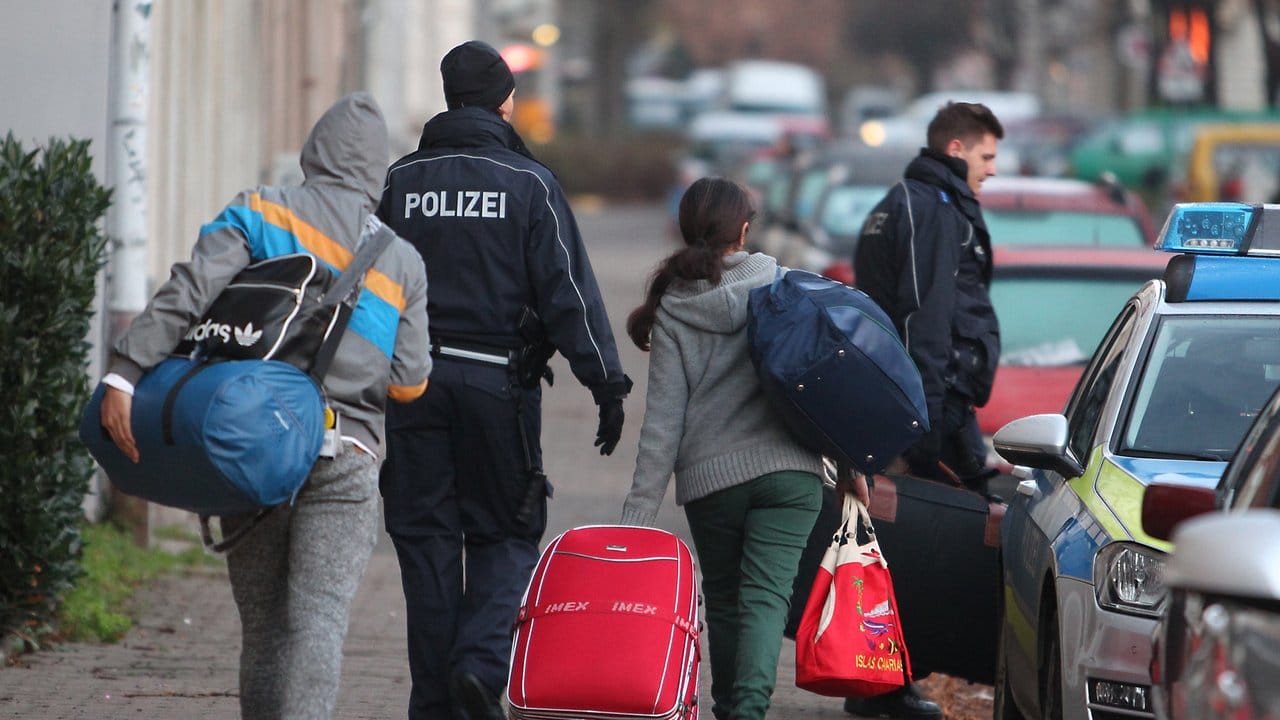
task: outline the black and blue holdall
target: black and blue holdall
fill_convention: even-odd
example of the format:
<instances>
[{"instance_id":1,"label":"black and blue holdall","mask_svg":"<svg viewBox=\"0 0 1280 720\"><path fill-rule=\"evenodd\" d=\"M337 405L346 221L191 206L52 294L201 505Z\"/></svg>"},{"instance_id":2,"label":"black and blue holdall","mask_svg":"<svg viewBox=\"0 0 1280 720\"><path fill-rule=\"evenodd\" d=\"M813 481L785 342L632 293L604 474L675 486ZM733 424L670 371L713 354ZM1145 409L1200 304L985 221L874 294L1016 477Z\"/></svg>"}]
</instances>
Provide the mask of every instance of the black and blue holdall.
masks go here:
<instances>
[{"instance_id":1,"label":"black and blue holdall","mask_svg":"<svg viewBox=\"0 0 1280 720\"><path fill-rule=\"evenodd\" d=\"M801 443L835 461L847 464L867 474L878 473L929 429L927 407L920 375L887 315L867 294L812 272L779 269L773 283L750 290L748 332L750 351L765 394Z\"/></svg>"},{"instance_id":2,"label":"black and blue holdall","mask_svg":"<svg viewBox=\"0 0 1280 720\"><path fill-rule=\"evenodd\" d=\"M100 424L101 404L106 387L100 383L83 414L78 434L115 487L127 494L201 515L207 545L217 550L227 549L235 538L214 545L207 526L207 517L267 511L296 498L326 442L326 431L337 437L336 417L327 407L322 384L358 298L364 273L395 236L389 228L370 222L354 260L343 274L333 272L308 253L288 254L249 265L232 280L199 321L193 324L174 355L147 371L135 384L130 423L141 461L135 464L121 452Z\"/></svg>"}]
</instances>

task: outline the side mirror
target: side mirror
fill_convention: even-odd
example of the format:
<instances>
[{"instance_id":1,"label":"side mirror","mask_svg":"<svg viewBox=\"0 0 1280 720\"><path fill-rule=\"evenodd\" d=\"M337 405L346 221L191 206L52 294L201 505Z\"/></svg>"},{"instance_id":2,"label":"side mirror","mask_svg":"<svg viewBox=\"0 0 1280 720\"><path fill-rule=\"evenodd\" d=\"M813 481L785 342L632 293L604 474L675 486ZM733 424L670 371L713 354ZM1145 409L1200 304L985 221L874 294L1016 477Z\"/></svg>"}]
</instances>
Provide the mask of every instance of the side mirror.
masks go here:
<instances>
[{"instance_id":1,"label":"side mirror","mask_svg":"<svg viewBox=\"0 0 1280 720\"><path fill-rule=\"evenodd\" d=\"M1146 489L1143 496L1141 512L1142 527L1145 533L1160 540L1171 540L1175 526L1184 520L1213 511L1216 506L1216 493L1214 489L1183 485L1160 483L1152 483Z\"/></svg>"},{"instance_id":2,"label":"side mirror","mask_svg":"<svg viewBox=\"0 0 1280 720\"><path fill-rule=\"evenodd\" d=\"M1067 446L1068 434L1067 418L1060 414L1040 414L1017 419L1006 424L993 436L993 444L997 452L1010 463L1053 471L1068 479L1083 475L1084 468L1072 455Z\"/></svg>"},{"instance_id":3,"label":"side mirror","mask_svg":"<svg viewBox=\"0 0 1280 720\"><path fill-rule=\"evenodd\" d=\"M1165 567L1165 582L1168 587L1186 588L1214 594L1256 599L1266 603L1275 603L1280 579L1280 511L1270 508L1254 508L1243 512L1213 513L1190 520L1177 530L1173 539L1176 546Z\"/></svg>"}]
</instances>

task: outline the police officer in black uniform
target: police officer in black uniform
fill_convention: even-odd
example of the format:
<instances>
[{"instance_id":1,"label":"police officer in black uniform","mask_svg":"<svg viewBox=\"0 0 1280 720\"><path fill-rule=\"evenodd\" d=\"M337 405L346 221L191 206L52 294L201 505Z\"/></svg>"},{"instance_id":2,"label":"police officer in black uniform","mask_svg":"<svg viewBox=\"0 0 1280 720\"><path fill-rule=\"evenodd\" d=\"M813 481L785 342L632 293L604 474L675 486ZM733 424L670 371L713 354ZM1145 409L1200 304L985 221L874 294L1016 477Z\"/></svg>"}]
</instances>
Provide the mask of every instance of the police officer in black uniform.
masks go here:
<instances>
[{"instance_id":1,"label":"police officer in black uniform","mask_svg":"<svg viewBox=\"0 0 1280 720\"><path fill-rule=\"evenodd\" d=\"M952 102L939 109L927 129L927 144L905 169L903 181L893 186L867 217L855 250L854 265L857 285L888 313L922 376L931 429L902 454L911 475L952 482L952 477L978 489L986 489L985 448L974 410L988 401L1000 353L999 325L989 294L992 271L991 243L979 201L983 181L996 174L996 156L1003 129L993 112L983 104ZM935 720L942 717L941 707L924 696L914 682L902 689L873 697L846 699L845 710L858 716ZM913 639L909 617L904 615L908 649ZM916 662L916 678L926 677L930 669Z\"/></svg>"},{"instance_id":2,"label":"police officer in black uniform","mask_svg":"<svg viewBox=\"0 0 1280 720\"><path fill-rule=\"evenodd\" d=\"M421 252L427 267L435 369L424 397L388 415L388 458L381 475L387 528L399 556L408 613L408 646L412 680L409 716L412 720L501 719L499 696L507 681L512 623L539 552L551 487L542 472L540 440L540 379L551 380L545 361L558 350L600 408L595 444L610 455L619 439L624 417L622 402L632 383L623 373L601 295L569 205L552 172L533 158L509 122L515 81L507 65L490 45L472 40L451 50L442 60L441 70L448 109L425 124L418 150L392 164L377 215Z\"/></svg>"}]
</instances>

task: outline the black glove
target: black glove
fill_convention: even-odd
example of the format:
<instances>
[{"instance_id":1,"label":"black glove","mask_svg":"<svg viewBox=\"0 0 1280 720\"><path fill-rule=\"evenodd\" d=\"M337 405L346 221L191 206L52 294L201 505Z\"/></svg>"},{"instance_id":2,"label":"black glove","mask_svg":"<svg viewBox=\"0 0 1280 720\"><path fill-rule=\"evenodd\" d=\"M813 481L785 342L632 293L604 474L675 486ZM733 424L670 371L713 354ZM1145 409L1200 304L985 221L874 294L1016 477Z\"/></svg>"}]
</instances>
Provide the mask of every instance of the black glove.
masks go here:
<instances>
[{"instance_id":1,"label":"black glove","mask_svg":"<svg viewBox=\"0 0 1280 720\"><path fill-rule=\"evenodd\" d=\"M613 398L603 401L599 406L599 424L594 445L599 446L601 455L610 455L616 447L621 435L625 415L621 398Z\"/></svg>"}]
</instances>

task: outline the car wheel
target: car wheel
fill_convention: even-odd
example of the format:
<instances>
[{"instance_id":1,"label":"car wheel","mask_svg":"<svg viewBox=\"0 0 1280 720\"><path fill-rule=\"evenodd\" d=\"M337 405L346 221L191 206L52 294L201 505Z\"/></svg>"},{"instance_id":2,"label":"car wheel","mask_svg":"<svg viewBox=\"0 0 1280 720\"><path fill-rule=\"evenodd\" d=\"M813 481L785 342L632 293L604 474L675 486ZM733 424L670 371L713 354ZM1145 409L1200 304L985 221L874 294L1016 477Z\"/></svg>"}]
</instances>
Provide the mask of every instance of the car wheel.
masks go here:
<instances>
[{"instance_id":1,"label":"car wheel","mask_svg":"<svg viewBox=\"0 0 1280 720\"><path fill-rule=\"evenodd\" d=\"M1045 622L1042 626L1043 652L1040 665L1042 669L1040 684L1041 713L1044 720L1062 720L1063 715L1062 704L1062 672L1059 633L1055 610L1051 609Z\"/></svg>"},{"instance_id":2,"label":"car wheel","mask_svg":"<svg viewBox=\"0 0 1280 720\"><path fill-rule=\"evenodd\" d=\"M998 618L999 622L997 636L997 664L995 676L993 706L993 720L1025 720L1024 716L1019 710L1010 690L1008 678L1008 661L1005 647L1006 635L1006 622L1003 595L1003 591L1000 595Z\"/></svg>"}]
</instances>

